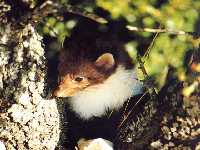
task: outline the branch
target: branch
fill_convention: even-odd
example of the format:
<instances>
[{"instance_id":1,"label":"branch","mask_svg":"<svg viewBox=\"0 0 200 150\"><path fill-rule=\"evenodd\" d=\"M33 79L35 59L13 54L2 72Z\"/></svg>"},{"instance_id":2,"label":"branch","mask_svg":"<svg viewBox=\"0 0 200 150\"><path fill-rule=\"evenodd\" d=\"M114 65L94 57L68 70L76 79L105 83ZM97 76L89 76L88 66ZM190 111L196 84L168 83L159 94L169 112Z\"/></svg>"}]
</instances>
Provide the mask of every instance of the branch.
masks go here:
<instances>
[{"instance_id":1,"label":"branch","mask_svg":"<svg viewBox=\"0 0 200 150\"><path fill-rule=\"evenodd\" d=\"M55 15L66 13L70 13L84 17L92 20L99 23L103 24L107 23L107 20L97 15L87 11L84 9L67 4L68 5L62 5L58 3L56 3L50 0L48 0L43 3L43 4L38 7L35 8L33 14L33 16L36 16L32 19L36 18L40 20L41 20L45 17L50 14L57 14Z\"/></svg>"},{"instance_id":2,"label":"branch","mask_svg":"<svg viewBox=\"0 0 200 150\"><path fill-rule=\"evenodd\" d=\"M188 35L192 36L196 38L200 38L200 35L198 33L194 32L187 32L179 30L179 31L174 30L170 29L159 29L145 28L141 28L128 25L127 24L126 28L131 31L143 32L158 33L165 33L177 35Z\"/></svg>"}]
</instances>

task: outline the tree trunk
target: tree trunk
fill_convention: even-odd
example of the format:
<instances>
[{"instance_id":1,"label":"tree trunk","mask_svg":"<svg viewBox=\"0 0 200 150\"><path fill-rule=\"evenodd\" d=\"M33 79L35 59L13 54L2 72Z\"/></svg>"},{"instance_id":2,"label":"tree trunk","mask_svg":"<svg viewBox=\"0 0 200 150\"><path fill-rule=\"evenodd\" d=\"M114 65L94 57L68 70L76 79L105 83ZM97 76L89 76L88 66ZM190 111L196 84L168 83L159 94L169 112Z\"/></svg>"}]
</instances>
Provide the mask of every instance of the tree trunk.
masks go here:
<instances>
[{"instance_id":1,"label":"tree trunk","mask_svg":"<svg viewBox=\"0 0 200 150\"><path fill-rule=\"evenodd\" d=\"M56 103L54 99L48 100L43 98L42 95L44 91L45 81L45 74L46 72L44 50L42 46L42 38L36 31L32 25L28 23L19 28L7 13L12 7L0 1L1 10L0 11L0 73L0 139L0 148L5 146L8 150L13 149L33 149L37 150L52 149L54 150L59 140L60 131L59 126L59 115Z\"/></svg>"}]
</instances>

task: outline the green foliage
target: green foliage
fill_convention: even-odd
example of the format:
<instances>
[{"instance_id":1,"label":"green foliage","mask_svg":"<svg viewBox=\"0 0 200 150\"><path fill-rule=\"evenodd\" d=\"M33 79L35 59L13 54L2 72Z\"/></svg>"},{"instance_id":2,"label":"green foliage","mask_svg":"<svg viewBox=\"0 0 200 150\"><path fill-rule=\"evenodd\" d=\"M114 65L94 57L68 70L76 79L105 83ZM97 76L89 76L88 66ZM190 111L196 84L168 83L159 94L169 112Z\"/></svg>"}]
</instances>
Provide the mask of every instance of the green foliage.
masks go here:
<instances>
[{"instance_id":1,"label":"green foliage","mask_svg":"<svg viewBox=\"0 0 200 150\"><path fill-rule=\"evenodd\" d=\"M71 29L76 25L76 20L70 20L63 22L57 20L53 17L48 17L50 18L47 18L44 26L43 27L43 32L44 34L48 34L54 37L57 37L60 42L62 42L66 36L69 36L70 34Z\"/></svg>"},{"instance_id":2,"label":"green foliage","mask_svg":"<svg viewBox=\"0 0 200 150\"><path fill-rule=\"evenodd\" d=\"M108 1L104 0L96 0L98 6L101 7L109 12L112 19L116 20L122 18L126 19L129 25L140 27L155 28L161 27L173 30L194 31L195 24L198 20L200 9L200 1L196 0L172 0L168 2L159 2L155 0L127 0L123 1L115 0ZM183 74L185 74L186 66L183 64L186 53L189 49L194 49L190 39L184 35L180 36L171 36L167 34L159 34L155 41L152 49L151 49L149 57L145 59L145 66L149 75L153 75L155 77L159 87L163 85L165 80L166 75L169 65L177 69L177 75L180 79ZM129 52L132 56L136 53L137 47L140 43L130 42L127 47ZM152 33L137 32L132 34L136 34L145 38L149 38L150 42L148 43L150 44L152 40Z\"/></svg>"},{"instance_id":3,"label":"green foliage","mask_svg":"<svg viewBox=\"0 0 200 150\"><path fill-rule=\"evenodd\" d=\"M103 9L109 13L108 21L111 20L120 20L122 19L127 21L127 25L150 28L164 28L172 30L181 30L190 32L195 31L195 27L198 19L200 18L199 14L200 10L200 0L172 0L168 1L146 0L96 0L95 3L90 1L83 1L77 2L77 6L83 8L88 11L93 12L99 7ZM145 67L147 70L148 74L155 77L159 88L163 85L165 81L166 74L170 65L177 69L177 77L181 78L186 73L186 67L183 62L187 51L194 48L194 41L189 38L185 35L171 35L164 33L158 35L154 42L153 46L148 57L144 59L145 63ZM43 33L49 34L55 36L55 31L58 36L58 38L61 42L65 36L69 36L71 30L76 24L76 20L68 20L64 22L59 21L51 16L50 18L47 18L46 23L43 28ZM137 51L145 51L145 49L138 49L138 47L144 47L141 45L142 41L140 41L131 39L125 46L133 60L136 61ZM152 33L144 32L131 32L130 30L130 34L136 35L148 41L150 46L153 39ZM63 4L67 4L68 1L64 0L58 0Z\"/></svg>"}]
</instances>

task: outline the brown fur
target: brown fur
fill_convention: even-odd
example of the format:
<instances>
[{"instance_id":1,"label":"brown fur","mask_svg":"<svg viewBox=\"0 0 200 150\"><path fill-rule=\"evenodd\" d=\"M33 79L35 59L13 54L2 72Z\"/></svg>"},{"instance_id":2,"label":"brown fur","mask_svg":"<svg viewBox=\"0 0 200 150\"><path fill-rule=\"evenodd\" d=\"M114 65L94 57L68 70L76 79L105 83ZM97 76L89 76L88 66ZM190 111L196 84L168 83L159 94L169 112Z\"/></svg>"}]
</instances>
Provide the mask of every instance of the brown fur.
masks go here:
<instances>
[{"instance_id":1,"label":"brown fur","mask_svg":"<svg viewBox=\"0 0 200 150\"><path fill-rule=\"evenodd\" d=\"M125 66L126 70L134 67L126 51L124 50L119 41L116 41L112 39L107 38L105 35L103 40L102 37L92 37L82 34L84 35L72 37L65 40L64 47L60 53L59 60L59 64L58 68L60 81L58 87L54 92L54 96L63 97L73 96L70 94L66 94L71 90L75 95L75 93L88 87L89 86L101 83L107 79L112 73L114 73L116 68L119 64ZM111 53L115 60L114 66L109 69L100 68L95 65L95 61L102 55L106 53ZM72 82L77 77L84 77L84 82Z\"/></svg>"}]
</instances>

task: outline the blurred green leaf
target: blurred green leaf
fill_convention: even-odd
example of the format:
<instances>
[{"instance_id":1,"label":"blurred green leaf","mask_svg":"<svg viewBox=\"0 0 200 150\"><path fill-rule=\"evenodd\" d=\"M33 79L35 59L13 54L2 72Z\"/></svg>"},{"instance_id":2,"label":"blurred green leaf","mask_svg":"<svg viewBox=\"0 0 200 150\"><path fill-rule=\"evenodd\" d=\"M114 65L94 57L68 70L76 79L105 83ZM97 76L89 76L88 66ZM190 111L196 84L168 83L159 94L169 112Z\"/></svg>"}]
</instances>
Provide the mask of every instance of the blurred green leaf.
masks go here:
<instances>
[{"instance_id":1,"label":"blurred green leaf","mask_svg":"<svg viewBox=\"0 0 200 150\"><path fill-rule=\"evenodd\" d=\"M137 26L141 28L145 27L150 28L159 28L159 27L176 30L181 30L191 32L195 31L195 27L199 29L199 25L197 25L200 15L200 0L172 0L168 1L146 0L97 0L95 1L80 1L77 5L92 13L99 12L99 7L106 11L108 14L107 21L114 21L123 20L129 25ZM149 57L145 59L145 66L147 70L149 75L155 77L159 87L161 87L164 83L169 66L175 67L178 76L181 80L183 79L186 71L186 66L184 66L184 61L187 51L196 47L199 43L192 39L184 35L180 36L164 34L164 33L158 35L152 48L150 52ZM76 25L77 21L70 18L62 22L58 20L54 17L48 17L44 26L40 29L44 34L48 34L52 36L56 37L62 42L65 36L69 36L71 31ZM126 49L133 60L133 62L136 62L137 47L146 48L146 45L141 45L147 42L151 43L152 39L152 33L144 32L132 32L133 36L139 37L139 39L130 39L125 45ZM67 5L68 0L58 0L62 4ZM143 38L145 41L144 43Z\"/></svg>"}]
</instances>

